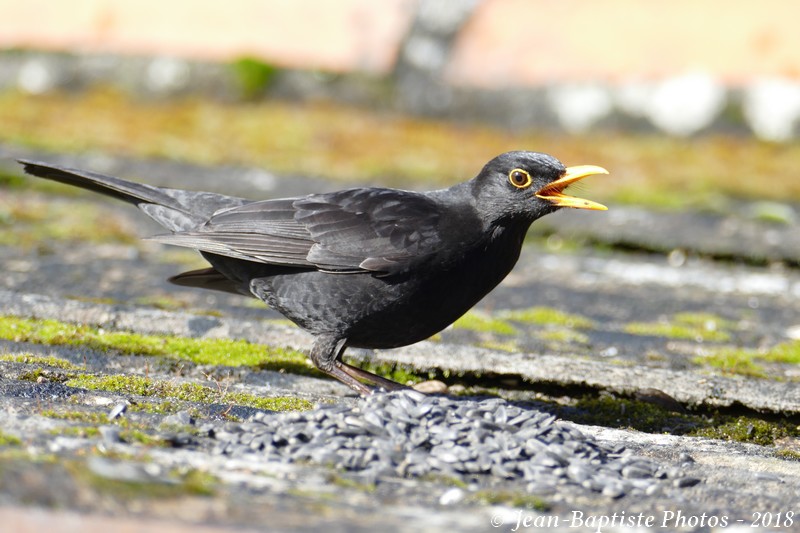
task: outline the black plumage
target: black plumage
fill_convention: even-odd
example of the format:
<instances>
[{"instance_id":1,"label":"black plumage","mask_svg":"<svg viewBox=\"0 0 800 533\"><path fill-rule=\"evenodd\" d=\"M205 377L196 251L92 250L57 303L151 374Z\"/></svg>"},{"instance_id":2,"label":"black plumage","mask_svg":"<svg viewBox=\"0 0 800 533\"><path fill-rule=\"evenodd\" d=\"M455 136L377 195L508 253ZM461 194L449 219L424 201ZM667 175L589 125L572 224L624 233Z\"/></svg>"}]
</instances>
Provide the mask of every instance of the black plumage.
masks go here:
<instances>
[{"instance_id":1,"label":"black plumage","mask_svg":"<svg viewBox=\"0 0 800 533\"><path fill-rule=\"evenodd\" d=\"M509 152L492 159L475 178L446 189L420 192L381 188L358 188L294 198L254 201L217 194L154 187L96 173L21 159L26 173L99 192L134 204L171 232L151 238L159 242L198 249L212 267L171 277L175 284L256 296L316 337L309 357L318 368L363 394L371 391L361 381L391 389L400 385L340 361L345 347L394 348L423 340L451 324L487 294L511 271L519 256L525 234L533 221L562 207L606 209L599 204L565 195L562 190L572 183L589 175L607 172L598 166L566 167L552 156L534 152Z\"/></svg>"}]
</instances>

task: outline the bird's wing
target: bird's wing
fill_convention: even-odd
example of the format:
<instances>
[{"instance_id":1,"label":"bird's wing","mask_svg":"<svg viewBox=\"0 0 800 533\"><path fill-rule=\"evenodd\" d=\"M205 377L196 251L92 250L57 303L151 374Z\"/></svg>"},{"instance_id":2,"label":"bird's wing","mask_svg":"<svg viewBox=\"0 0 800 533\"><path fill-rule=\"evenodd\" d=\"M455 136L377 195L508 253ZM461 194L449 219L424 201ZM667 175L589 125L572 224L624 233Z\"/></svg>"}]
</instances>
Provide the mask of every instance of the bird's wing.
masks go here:
<instances>
[{"instance_id":1,"label":"bird's wing","mask_svg":"<svg viewBox=\"0 0 800 533\"><path fill-rule=\"evenodd\" d=\"M196 230L155 237L158 241L192 248L220 255L264 263L337 272L369 271L387 274L404 271L438 250L441 239L437 231L442 213L437 203L422 194L386 189L362 188L303 197L255 202L218 212L203 226Z\"/></svg>"}]
</instances>

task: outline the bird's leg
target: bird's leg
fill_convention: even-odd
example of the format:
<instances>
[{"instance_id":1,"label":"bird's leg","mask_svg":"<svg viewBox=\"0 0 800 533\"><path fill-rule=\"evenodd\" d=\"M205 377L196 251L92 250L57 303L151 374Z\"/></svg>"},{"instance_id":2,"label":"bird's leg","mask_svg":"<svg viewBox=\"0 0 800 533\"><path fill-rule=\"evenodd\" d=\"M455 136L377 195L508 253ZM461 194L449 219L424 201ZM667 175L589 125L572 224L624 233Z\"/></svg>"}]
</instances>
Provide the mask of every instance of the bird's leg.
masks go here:
<instances>
[{"instance_id":1,"label":"bird's leg","mask_svg":"<svg viewBox=\"0 0 800 533\"><path fill-rule=\"evenodd\" d=\"M409 388L400 384L354 366L342 362L338 359L344 351L346 339L324 336L318 336L309 355L313 363L318 369L345 384L363 396L371 395L373 391L358 380L366 380L369 384L389 390L400 390Z\"/></svg>"},{"instance_id":2,"label":"bird's leg","mask_svg":"<svg viewBox=\"0 0 800 533\"><path fill-rule=\"evenodd\" d=\"M318 369L343 383L363 396L367 396L371 394L372 390L340 367L341 363L336 360L343 351L346 339L342 338L341 339L329 336L318 336L309 354L311 361Z\"/></svg>"},{"instance_id":3,"label":"bird's leg","mask_svg":"<svg viewBox=\"0 0 800 533\"><path fill-rule=\"evenodd\" d=\"M382 387L388 391L401 390L407 390L409 387L388 379L382 377L362 369L337 360L335 364L339 367L346 373L355 378L364 380L378 387Z\"/></svg>"}]
</instances>

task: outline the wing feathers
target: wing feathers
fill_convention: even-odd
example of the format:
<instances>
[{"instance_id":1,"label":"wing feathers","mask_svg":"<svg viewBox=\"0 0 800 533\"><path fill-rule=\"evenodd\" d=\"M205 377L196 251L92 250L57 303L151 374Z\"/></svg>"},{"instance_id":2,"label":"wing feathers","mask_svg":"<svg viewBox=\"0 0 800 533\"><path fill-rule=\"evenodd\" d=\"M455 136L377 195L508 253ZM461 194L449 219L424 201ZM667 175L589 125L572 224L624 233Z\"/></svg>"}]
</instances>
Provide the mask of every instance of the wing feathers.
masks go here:
<instances>
[{"instance_id":1,"label":"wing feathers","mask_svg":"<svg viewBox=\"0 0 800 533\"><path fill-rule=\"evenodd\" d=\"M251 203L216 213L206 224L194 230L153 237L156 241L236 258L266 263L335 272L376 272L385 274L404 270L438 250L440 239L437 231L442 208L424 194L384 189L352 189L333 193Z\"/></svg>"}]
</instances>

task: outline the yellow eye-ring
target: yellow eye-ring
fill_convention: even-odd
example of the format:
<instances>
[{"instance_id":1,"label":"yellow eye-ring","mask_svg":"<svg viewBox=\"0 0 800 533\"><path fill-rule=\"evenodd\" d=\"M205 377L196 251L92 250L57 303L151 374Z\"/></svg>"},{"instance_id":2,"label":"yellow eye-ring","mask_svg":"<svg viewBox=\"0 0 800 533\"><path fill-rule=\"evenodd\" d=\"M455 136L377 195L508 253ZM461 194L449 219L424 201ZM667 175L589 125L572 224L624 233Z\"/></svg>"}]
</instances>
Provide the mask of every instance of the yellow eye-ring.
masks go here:
<instances>
[{"instance_id":1,"label":"yellow eye-ring","mask_svg":"<svg viewBox=\"0 0 800 533\"><path fill-rule=\"evenodd\" d=\"M532 183L532 179L529 173L524 170L520 169L513 169L509 174L509 180L512 185L520 189L529 187Z\"/></svg>"}]
</instances>

